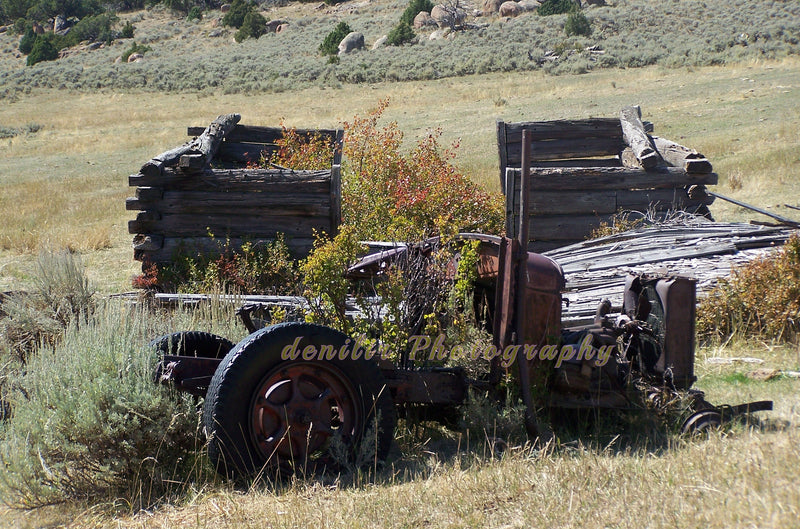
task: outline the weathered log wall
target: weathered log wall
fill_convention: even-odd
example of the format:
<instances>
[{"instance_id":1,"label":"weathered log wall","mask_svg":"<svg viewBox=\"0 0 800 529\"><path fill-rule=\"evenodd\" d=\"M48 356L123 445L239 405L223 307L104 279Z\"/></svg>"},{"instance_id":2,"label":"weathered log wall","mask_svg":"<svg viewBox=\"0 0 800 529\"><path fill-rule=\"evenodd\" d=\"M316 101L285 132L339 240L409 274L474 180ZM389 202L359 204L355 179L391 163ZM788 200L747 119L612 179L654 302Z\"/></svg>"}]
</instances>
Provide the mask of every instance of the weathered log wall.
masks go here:
<instances>
[{"instance_id":1,"label":"weathered log wall","mask_svg":"<svg viewBox=\"0 0 800 529\"><path fill-rule=\"evenodd\" d=\"M507 229L509 236L515 236L519 226L522 130L527 130L531 139L531 170L529 250L541 252L583 241L604 222L609 222L618 211L661 212L677 210L703 213L711 201L707 198L689 198L687 190L692 185L712 185L717 183L717 175L711 172L711 164L695 152L670 142L670 151L692 153L693 163L687 163L686 156L667 156L663 162L648 133L653 131L652 124L640 121L638 107L626 107L619 118L602 118L567 121L505 123L498 120L497 131L502 187L506 195ZM635 149L628 146L635 134ZM631 119L634 126L622 124ZM677 167L670 166L670 160L675 160Z\"/></svg>"},{"instance_id":2,"label":"weathered log wall","mask_svg":"<svg viewBox=\"0 0 800 529\"><path fill-rule=\"evenodd\" d=\"M284 132L279 128L236 126L225 132L225 138L219 142L212 165L187 167L177 162L178 158L158 166L158 170L145 170L153 166L152 161L144 165L142 172L129 176L129 185L136 188L135 196L126 200L126 210L138 211L135 220L129 221L129 233L134 234L134 258L145 263L167 263L180 254L215 254L226 248L239 248L245 242L259 244L274 240L279 233L283 235L293 255L298 258L307 255L311 249L315 232L336 233L341 220L341 196L340 167L342 130L297 131L302 134L317 133L330 138L335 146L330 170L298 171L280 168L268 169L250 169L241 167L242 163L258 160L263 154L268 157L277 147L275 142ZM203 128L189 128L189 135L203 135Z\"/></svg>"}]
</instances>

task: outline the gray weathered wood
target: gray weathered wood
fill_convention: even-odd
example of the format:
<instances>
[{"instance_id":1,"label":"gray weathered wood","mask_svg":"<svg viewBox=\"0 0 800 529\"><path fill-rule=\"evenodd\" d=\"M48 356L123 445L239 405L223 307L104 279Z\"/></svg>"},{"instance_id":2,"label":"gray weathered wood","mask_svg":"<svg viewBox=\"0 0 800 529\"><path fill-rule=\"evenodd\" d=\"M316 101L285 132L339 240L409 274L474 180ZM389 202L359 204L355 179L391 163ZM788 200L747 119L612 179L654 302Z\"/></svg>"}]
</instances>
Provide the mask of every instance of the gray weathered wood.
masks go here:
<instances>
[{"instance_id":1,"label":"gray weathered wood","mask_svg":"<svg viewBox=\"0 0 800 529\"><path fill-rule=\"evenodd\" d=\"M156 177L140 174L131 175L128 179L129 186L143 187L156 186L166 190L204 190L227 191L245 191L261 189L278 190L276 192L297 191L297 185L302 186L305 191L310 184L322 184L311 192L327 192L330 179L330 170L300 171L273 169L207 169L203 173L195 175L187 175L179 171L167 170L161 175ZM272 186L285 186L280 189Z\"/></svg>"},{"instance_id":2,"label":"gray weathered wood","mask_svg":"<svg viewBox=\"0 0 800 529\"><path fill-rule=\"evenodd\" d=\"M203 165L207 164L212 158L224 136L236 125L241 118L240 114L228 114L220 116L211 123L200 136L183 145L160 154L143 165L139 172L152 177L160 175L165 167L177 165L182 156L200 154L203 158Z\"/></svg>"},{"instance_id":3,"label":"gray weathered wood","mask_svg":"<svg viewBox=\"0 0 800 529\"><path fill-rule=\"evenodd\" d=\"M679 187L691 185L713 185L717 183L718 177L715 173L701 174L688 174L682 169L667 167L660 167L648 172L641 170L619 167L580 167L576 168L535 168L531 174L533 190L552 191L580 190L623 189L659 189ZM509 168L513 175L518 174L519 170Z\"/></svg>"},{"instance_id":4,"label":"gray weathered wood","mask_svg":"<svg viewBox=\"0 0 800 529\"><path fill-rule=\"evenodd\" d=\"M641 109L637 106L625 106L620 113L620 121L624 140L632 149L637 158L645 169L648 170L656 167L661 161L660 157L657 152L652 146L641 119Z\"/></svg>"},{"instance_id":5,"label":"gray weathered wood","mask_svg":"<svg viewBox=\"0 0 800 529\"><path fill-rule=\"evenodd\" d=\"M707 160L705 156L694 150L664 138L653 136L652 139L654 146L665 162L674 167L679 167L691 173L710 173L713 169L711 163Z\"/></svg>"},{"instance_id":6,"label":"gray weathered wood","mask_svg":"<svg viewBox=\"0 0 800 529\"><path fill-rule=\"evenodd\" d=\"M217 213L202 215L164 214L161 219L144 221L134 220L129 221L128 228L130 234L148 233L179 237L202 237L210 234L223 239L229 236L248 237L260 237L273 236L277 233L283 233L290 237L310 236L314 232L331 232L330 216L271 216L268 211L250 211L245 215L226 215Z\"/></svg>"},{"instance_id":7,"label":"gray weathered wood","mask_svg":"<svg viewBox=\"0 0 800 529\"><path fill-rule=\"evenodd\" d=\"M163 246L164 238L162 235L152 234L137 234L133 240L133 246L134 250L147 251L153 251L161 249Z\"/></svg>"},{"instance_id":8,"label":"gray weathered wood","mask_svg":"<svg viewBox=\"0 0 800 529\"><path fill-rule=\"evenodd\" d=\"M688 216L674 220L652 224L626 232L583 242L546 252L548 256L557 261L565 272L567 283L565 297L571 301L564 309L563 321L573 324L589 323L600 301L607 297L615 307L620 304L626 275L630 273L647 273L663 275L686 275L697 279L699 296L714 286L719 278L727 276L733 267L746 262L778 247L797 231L782 227L767 227L738 223L714 223Z\"/></svg>"}]
</instances>

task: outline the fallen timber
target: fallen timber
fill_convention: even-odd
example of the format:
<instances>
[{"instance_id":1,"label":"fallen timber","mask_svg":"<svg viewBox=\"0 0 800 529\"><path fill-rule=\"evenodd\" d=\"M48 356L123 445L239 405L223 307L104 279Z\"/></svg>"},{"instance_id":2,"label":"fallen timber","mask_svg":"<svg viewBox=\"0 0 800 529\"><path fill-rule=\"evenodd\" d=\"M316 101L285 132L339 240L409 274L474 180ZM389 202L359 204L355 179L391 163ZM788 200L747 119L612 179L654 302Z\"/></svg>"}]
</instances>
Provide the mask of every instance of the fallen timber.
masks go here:
<instances>
[{"instance_id":1,"label":"fallen timber","mask_svg":"<svg viewBox=\"0 0 800 529\"><path fill-rule=\"evenodd\" d=\"M738 223L710 222L699 217L681 216L675 219L653 223L640 228L555 249L544 253L561 265L566 277L566 296L568 303L563 309L563 319L571 324L582 324L592 321L597 307L603 299L609 299L614 308L623 304L621 295L627 275L637 273L664 275L677 275L697 279L697 297L701 297L716 285L720 279L728 276L733 268L767 255L779 247L793 234L800 233L797 229L781 226L767 226Z\"/></svg>"}]
</instances>

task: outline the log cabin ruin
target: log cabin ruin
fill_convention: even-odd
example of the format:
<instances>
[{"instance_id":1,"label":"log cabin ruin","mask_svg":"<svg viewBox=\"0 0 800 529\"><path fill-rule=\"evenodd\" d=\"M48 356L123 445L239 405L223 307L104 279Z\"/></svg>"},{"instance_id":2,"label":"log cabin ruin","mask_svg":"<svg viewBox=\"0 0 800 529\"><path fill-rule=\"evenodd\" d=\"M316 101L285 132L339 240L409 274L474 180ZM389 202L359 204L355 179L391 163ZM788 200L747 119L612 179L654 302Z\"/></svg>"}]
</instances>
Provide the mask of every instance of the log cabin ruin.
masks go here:
<instances>
[{"instance_id":1,"label":"log cabin ruin","mask_svg":"<svg viewBox=\"0 0 800 529\"><path fill-rule=\"evenodd\" d=\"M785 242L800 224L772 215L778 226L713 223L708 207L718 195L705 189L719 180L709 160L695 150L654 135L654 124L642 120L639 106L623 107L618 117L575 120L535 121L496 124L501 187L506 197L506 235L513 238L519 228L524 130L529 142L530 171L528 249L554 258L564 269L567 281L565 298L571 301L564 310L565 320L578 323L590 320L599 300L615 296L628 273L641 271L686 275L697 279L700 297L733 267L759 256ZM341 151L343 130L297 130L302 135L320 134L335 146L329 170L295 171L279 167L253 168L252 163L273 153L284 129L240 125L238 113L218 117L208 128L189 127L190 142L152 158L128 182L137 192L126 202L127 209L139 212L129 224L135 259L144 263L166 263L184 252L219 253L221 240L234 249L246 241L258 244L283 234L294 257L303 258L311 250L315 231L335 235L341 220ZM590 239L594 230L626 211L648 221L630 232Z\"/></svg>"},{"instance_id":2,"label":"log cabin ruin","mask_svg":"<svg viewBox=\"0 0 800 529\"><path fill-rule=\"evenodd\" d=\"M314 231L334 236L341 221L341 191L340 170L343 130L296 130L302 136L319 135L333 145L330 168L323 170L292 170L280 167L253 168L261 160L270 160L284 134L283 128L247 126L239 124L240 114L229 114L218 117L208 128L189 127L188 135L194 138L181 146L158 155L144 164L138 173L129 177L129 186L136 187L135 196L127 199L125 209L138 211L136 218L128 222L129 233L133 234L134 259L146 263L167 263L182 253L219 253L223 244L229 249L238 249L245 241L255 245L274 240L279 233L283 235L294 258L305 257L312 247Z\"/></svg>"}]
</instances>

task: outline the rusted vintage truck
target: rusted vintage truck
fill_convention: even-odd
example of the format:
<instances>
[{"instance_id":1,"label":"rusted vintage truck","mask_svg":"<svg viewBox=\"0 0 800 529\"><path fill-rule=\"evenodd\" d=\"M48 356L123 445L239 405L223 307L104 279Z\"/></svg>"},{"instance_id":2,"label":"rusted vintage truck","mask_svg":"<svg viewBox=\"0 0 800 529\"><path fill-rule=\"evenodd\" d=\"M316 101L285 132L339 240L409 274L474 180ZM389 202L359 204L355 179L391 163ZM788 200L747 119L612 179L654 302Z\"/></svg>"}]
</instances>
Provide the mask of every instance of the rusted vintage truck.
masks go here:
<instances>
[{"instance_id":1,"label":"rusted vintage truck","mask_svg":"<svg viewBox=\"0 0 800 529\"><path fill-rule=\"evenodd\" d=\"M631 276L626 284L621 308L601 302L593 324L570 328L561 327L563 273L560 266L548 257L522 249L526 235L524 223L517 238L462 233L457 239L477 241L476 299L483 303L493 341L487 372L469 377L462 368L426 367L412 361L415 347L424 353L435 344L414 342L400 359L390 363L357 339L325 326L293 321L260 328L253 315L258 306L246 306L238 312L252 334L235 345L222 337L200 332L174 333L153 341L152 345L163 354L157 373L158 381L204 398L203 422L208 441L208 452L221 474L241 477L264 471L285 474L335 468L346 458L354 461L361 445L368 443L375 460L384 460L392 442L398 409L412 407L430 411L428 416L446 421L452 411L467 400L470 388L496 390L506 372L514 373L526 411L525 426L531 438L546 441L552 433L540 413L547 408L600 408L633 409L681 399L689 402L689 414L681 429L687 433L701 431L741 413L773 409L771 400L718 408L705 401L703 392L694 390L694 360L695 282L688 278ZM351 278L375 278L410 252L429 254L437 250L435 240L414 246L403 246L366 256L348 270Z\"/></svg>"}]
</instances>

